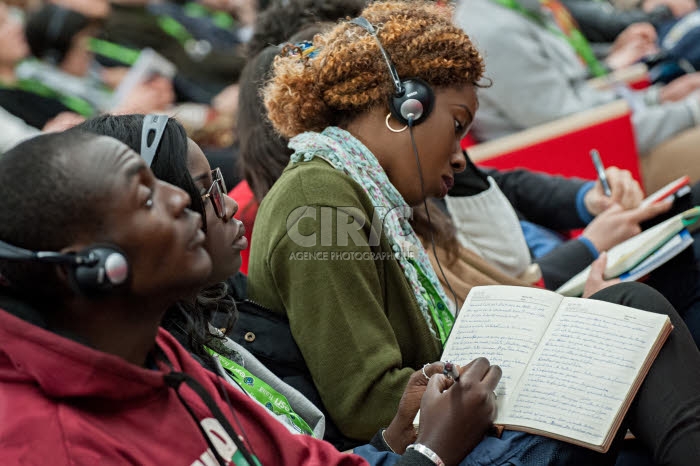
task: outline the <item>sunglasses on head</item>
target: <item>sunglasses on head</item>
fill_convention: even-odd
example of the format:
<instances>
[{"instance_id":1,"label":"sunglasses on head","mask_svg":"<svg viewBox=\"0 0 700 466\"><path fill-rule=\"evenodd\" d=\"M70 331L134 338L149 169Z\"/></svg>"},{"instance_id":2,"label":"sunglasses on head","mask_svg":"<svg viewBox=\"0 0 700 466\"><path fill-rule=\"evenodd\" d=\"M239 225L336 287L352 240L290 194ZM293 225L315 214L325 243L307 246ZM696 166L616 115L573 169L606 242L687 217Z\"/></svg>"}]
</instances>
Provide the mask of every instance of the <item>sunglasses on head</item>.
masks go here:
<instances>
[{"instance_id":1,"label":"sunglasses on head","mask_svg":"<svg viewBox=\"0 0 700 466\"><path fill-rule=\"evenodd\" d=\"M149 114L144 117L143 122L141 138L141 149L140 154L148 166L151 167L154 158L156 154L169 119L168 115L163 115ZM153 135L149 144L149 136L153 133Z\"/></svg>"},{"instance_id":2,"label":"sunglasses on head","mask_svg":"<svg viewBox=\"0 0 700 466\"><path fill-rule=\"evenodd\" d=\"M150 167L156 154L169 119L168 115L160 115L150 114L144 117L142 130L141 145L141 156L148 165ZM212 180L212 184L205 194L201 196L203 203L208 198L211 202L216 215L221 219L225 218L227 214L224 196L228 195L221 169L217 168L211 171Z\"/></svg>"}]
</instances>

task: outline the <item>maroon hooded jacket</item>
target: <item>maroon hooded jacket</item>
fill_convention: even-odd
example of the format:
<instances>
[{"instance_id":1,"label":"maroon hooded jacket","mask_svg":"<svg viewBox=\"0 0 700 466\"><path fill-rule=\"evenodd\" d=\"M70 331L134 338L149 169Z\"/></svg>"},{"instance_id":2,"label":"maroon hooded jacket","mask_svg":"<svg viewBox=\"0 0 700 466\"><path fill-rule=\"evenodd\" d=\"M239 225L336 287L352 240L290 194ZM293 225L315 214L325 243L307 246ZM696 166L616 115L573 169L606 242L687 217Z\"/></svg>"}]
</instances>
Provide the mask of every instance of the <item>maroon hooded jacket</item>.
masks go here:
<instances>
[{"instance_id":1,"label":"maroon hooded jacket","mask_svg":"<svg viewBox=\"0 0 700 466\"><path fill-rule=\"evenodd\" d=\"M129 363L119 357L101 352L33 324L0 309L0 462L3 466L26 465L127 465L208 466L217 464L216 454L230 461L236 448L232 438L236 432L263 465L367 465L359 456L339 453L331 444L302 435L292 434L243 393L221 382L216 375L202 368L169 333L160 328L156 342L156 369L150 370ZM224 390L230 400L230 405L225 401Z\"/></svg>"}]
</instances>

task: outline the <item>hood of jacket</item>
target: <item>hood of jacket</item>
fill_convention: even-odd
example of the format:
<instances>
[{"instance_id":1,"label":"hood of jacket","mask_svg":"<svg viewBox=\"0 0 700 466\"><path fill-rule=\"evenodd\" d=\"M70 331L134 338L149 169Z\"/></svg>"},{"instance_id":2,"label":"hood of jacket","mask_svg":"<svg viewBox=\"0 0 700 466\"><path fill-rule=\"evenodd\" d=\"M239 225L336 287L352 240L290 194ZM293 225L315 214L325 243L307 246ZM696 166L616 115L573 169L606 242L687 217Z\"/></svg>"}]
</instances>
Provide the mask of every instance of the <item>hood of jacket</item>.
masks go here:
<instances>
[{"instance_id":1,"label":"hood of jacket","mask_svg":"<svg viewBox=\"0 0 700 466\"><path fill-rule=\"evenodd\" d=\"M1 307L0 316L0 382L25 383L35 385L46 397L54 399L87 398L113 403L132 402L140 398L153 396L167 389L161 370L149 370L129 363L120 357L95 350L79 342L57 334L46 328L37 314L24 304L3 300ZM160 344L174 370L183 370L179 365L179 355L166 332L160 328L158 336Z\"/></svg>"}]
</instances>

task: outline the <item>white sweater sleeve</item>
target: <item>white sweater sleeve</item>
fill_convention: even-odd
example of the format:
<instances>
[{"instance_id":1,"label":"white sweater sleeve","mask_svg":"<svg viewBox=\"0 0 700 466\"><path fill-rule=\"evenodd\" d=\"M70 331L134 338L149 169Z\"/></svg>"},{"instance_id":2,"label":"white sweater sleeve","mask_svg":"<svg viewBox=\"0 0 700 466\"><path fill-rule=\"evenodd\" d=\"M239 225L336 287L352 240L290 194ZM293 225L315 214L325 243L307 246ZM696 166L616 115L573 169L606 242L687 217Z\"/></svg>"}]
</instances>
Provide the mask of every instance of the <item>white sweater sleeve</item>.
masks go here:
<instances>
[{"instance_id":1,"label":"white sweater sleeve","mask_svg":"<svg viewBox=\"0 0 700 466\"><path fill-rule=\"evenodd\" d=\"M0 154L4 153L16 145L25 140L40 134L40 130L29 125L19 118L16 117L0 107L0 126L2 127L2 131L0 131Z\"/></svg>"},{"instance_id":2,"label":"white sweater sleeve","mask_svg":"<svg viewBox=\"0 0 700 466\"><path fill-rule=\"evenodd\" d=\"M446 201L448 210L456 227L458 239L463 246L478 254L506 273L514 277L518 277L525 272L531 262L530 252L527 245L516 213L512 206L493 179L489 177L490 189L473 196L455 197L447 196Z\"/></svg>"}]
</instances>

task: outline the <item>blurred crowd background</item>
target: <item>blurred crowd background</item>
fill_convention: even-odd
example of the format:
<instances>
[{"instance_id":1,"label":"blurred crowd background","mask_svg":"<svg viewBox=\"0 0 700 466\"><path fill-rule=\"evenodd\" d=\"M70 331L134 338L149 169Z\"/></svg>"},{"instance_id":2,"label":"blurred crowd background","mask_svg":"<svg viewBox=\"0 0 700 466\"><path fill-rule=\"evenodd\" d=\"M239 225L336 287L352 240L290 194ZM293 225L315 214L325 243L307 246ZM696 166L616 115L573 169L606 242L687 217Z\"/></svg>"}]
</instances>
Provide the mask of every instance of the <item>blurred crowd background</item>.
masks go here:
<instances>
[{"instance_id":1,"label":"blurred crowd background","mask_svg":"<svg viewBox=\"0 0 700 466\"><path fill-rule=\"evenodd\" d=\"M167 113L182 122L191 137L202 146L213 167L221 167L229 187L234 186L247 175L239 163L241 140L251 140L250 156L265 154L265 138L274 139L256 94L272 59L286 41L309 40L317 32L343 18L356 16L367 2L360 0L16 0L0 2L0 122L3 126L0 152L41 130L60 130L99 113ZM678 133L695 127L700 117L698 94L700 75L694 71L699 63L700 18L695 0L468 0L456 2L455 21L467 31L484 54L492 87L480 92L481 108L471 135L478 141L490 140L619 98L626 97L633 106L637 142L641 156ZM608 74L636 63L645 63L654 86L641 92L591 90L585 79ZM263 164L249 163L248 177L265 177L266 158ZM284 163L288 154L272 139L277 158ZM239 96L245 86L247 95Z\"/></svg>"}]
</instances>

